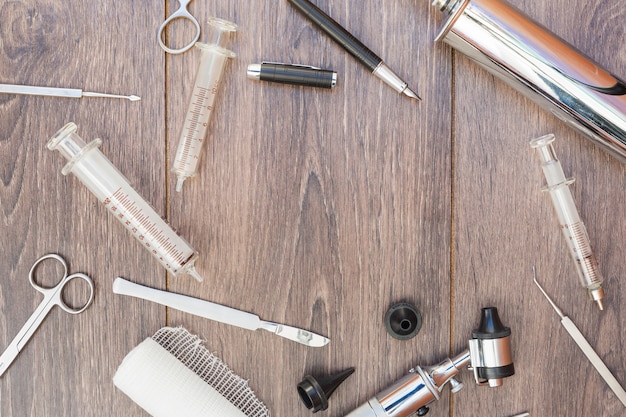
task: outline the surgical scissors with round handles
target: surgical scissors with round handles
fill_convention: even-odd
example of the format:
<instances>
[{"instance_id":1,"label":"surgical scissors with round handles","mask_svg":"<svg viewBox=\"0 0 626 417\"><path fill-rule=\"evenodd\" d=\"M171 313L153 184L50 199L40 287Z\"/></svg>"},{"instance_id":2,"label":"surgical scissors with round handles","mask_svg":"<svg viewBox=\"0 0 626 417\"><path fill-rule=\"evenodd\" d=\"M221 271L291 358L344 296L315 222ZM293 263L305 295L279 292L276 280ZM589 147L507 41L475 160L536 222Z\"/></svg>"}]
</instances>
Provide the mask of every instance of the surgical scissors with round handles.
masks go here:
<instances>
[{"instance_id":1,"label":"surgical scissors with round handles","mask_svg":"<svg viewBox=\"0 0 626 417\"><path fill-rule=\"evenodd\" d=\"M42 301L14 339L0 357L0 375L1 377L21 351L54 306L58 306L68 313L73 314L78 314L82 312L92 303L94 295L94 284L90 277L81 273L67 275L67 265L65 261L61 256L54 254L47 254L36 260L29 272L29 281L30 285L45 296ZM37 283L35 277L37 268L43 261L50 259L60 263L63 269L63 274L59 283L52 287L45 287ZM65 287L74 279L79 279L83 280L88 284L89 290L89 296L85 304L77 308L69 306L63 299L63 292Z\"/></svg>"},{"instance_id":2,"label":"surgical scissors with round handles","mask_svg":"<svg viewBox=\"0 0 626 417\"><path fill-rule=\"evenodd\" d=\"M201 30L198 20L188 11L187 6L193 0L179 0L180 7L165 20L158 29L158 33L157 35L159 44L167 53L174 54L180 54L190 49L199 39ZM190 43L179 49L173 49L169 47L164 43L163 38L165 28L175 19L184 19L189 21L196 27L196 34Z\"/></svg>"}]
</instances>

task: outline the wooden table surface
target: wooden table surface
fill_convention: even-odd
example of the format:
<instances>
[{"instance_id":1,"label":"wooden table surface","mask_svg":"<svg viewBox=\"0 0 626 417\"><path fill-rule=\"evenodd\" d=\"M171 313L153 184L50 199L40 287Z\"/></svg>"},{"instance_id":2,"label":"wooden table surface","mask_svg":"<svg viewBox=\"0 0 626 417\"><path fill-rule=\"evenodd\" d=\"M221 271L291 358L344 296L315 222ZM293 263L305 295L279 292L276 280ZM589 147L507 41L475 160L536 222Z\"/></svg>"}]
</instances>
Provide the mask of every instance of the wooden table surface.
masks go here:
<instances>
[{"instance_id":1,"label":"wooden table surface","mask_svg":"<svg viewBox=\"0 0 626 417\"><path fill-rule=\"evenodd\" d=\"M547 291L581 330L622 384L626 386L626 292L624 258L626 169L620 163L445 44L433 42L444 17L426 1L316 0L319 5L386 60L424 99L419 104L394 93L283 1L225 0L192 2L189 9L203 23L212 15L238 23L233 59L225 72L198 176L186 181L182 194L176 193L171 168L199 57L196 49L181 55L166 55L156 42L156 29L178 6L176 2L20 0L0 3L0 82L71 88L142 96L141 102L93 98L73 99L0 95L0 350L10 343L42 298L28 283L28 270L38 257L51 252L64 256L73 272L86 272L96 283L96 298L87 312L73 317L55 308L0 382L0 416L141 416L148 415L114 386L111 379L126 353L163 326L183 326L206 341L206 346L248 382L275 417L309 416L294 387L307 374L324 376L354 365L356 372L332 395L326 416L343 416L417 365L432 365L466 348L482 307L496 306L511 331L516 374L499 388L477 387L469 371L460 375L466 388L431 405L430 417L507 416L527 411L533 416L624 416L624 408L562 328L553 310L532 283L532 265ZM75 121L84 140L103 139L102 151L136 188L200 252L197 268L205 282L168 275L74 176L62 176L63 157L45 147L49 138L68 121ZM618 0L512 0L513 4L618 75L626 76L626 10ZM571 188L605 278L606 309L601 313L581 289L547 195L539 192L544 179L528 140L547 133L556 134L555 148L567 175L578 179ZM111 284L117 275L142 284L217 302L328 336L331 344L321 349L308 348L264 332L249 332L113 293ZM334 91L257 82L246 79L246 65L263 61L292 62L331 68L339 74ZM409 341L394 340L384 331L383 316L392 303L410 301L423 313L421 333ZM169 41L180 46L192 28L181 23L169 29Z\"/></svg>"}]
</instances>

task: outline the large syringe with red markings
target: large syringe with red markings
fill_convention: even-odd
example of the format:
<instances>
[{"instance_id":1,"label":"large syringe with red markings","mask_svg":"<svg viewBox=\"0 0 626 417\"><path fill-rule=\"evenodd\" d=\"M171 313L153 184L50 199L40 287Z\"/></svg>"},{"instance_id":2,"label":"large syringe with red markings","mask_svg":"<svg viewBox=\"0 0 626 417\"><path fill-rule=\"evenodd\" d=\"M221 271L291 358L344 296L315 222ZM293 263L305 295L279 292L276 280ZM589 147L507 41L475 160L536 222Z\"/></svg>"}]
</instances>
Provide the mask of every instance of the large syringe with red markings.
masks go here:
<instances>
[{"instance_id":1,"label":"large syringe with red markings","mask_svg":"<svg viewBox=\"0 0 626 417\"><path fill-rule=\"evenodd\" d=\"M177 234L143 197L137 193L128 181L98 148L103 141L96 139L87 145L77 133L77 126L73 123L68 123L51 138L47 145L50 150L58 150L68 161L62 171L64 175L72 173L98 198L115 218L122 223L133 236L164 267L172 274L176 276L187 274L202 282L202 278L195 269L194 264L199 254L191 247L187 241Z\"/></svg>"}]
</instances>

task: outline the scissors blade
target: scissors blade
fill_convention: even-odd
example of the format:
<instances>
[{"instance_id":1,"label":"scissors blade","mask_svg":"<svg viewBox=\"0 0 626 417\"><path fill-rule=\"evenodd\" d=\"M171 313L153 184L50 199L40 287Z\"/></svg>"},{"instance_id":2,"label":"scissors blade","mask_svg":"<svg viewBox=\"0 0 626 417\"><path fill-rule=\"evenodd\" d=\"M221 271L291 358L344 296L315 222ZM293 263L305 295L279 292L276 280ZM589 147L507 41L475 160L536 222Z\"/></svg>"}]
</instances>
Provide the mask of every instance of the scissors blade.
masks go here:
<instances>
[{"instance_id":1,"label":"scissors blade","mask_svg":"<svg viewBox=\"0 0 626 417\"><path fill-rule=\"evenodd\" d=\"M282 324L270 322L261 322L259 328L268 331L277 335L310 347L322 347L329 343L329 339L323 336L298 328Z\"/></svg>"},{"instance_id":2,"label":"scissors blade","mask_svg":"<svg viewBox=\"0 0 626 417\"><path fill-rule=\"evenodd\" d=\"M5 351L0 357L0 377L6 371L36 331L51 309L55 304L53 300L54 294L49 294L44 296L44 300L39 305Z\"/></svg>"},{"instance_id":3,"label":"scissors blade","mask_svg":"<svg viewBox=\"0 0 626 417\"><path fill-rule=\"evenodd\" d=\"M13 341L9 347L4 351L0 357L0 376L2 376L10 366L20 352L17 345L17 341Z\"/></svg>"}]
</instances>

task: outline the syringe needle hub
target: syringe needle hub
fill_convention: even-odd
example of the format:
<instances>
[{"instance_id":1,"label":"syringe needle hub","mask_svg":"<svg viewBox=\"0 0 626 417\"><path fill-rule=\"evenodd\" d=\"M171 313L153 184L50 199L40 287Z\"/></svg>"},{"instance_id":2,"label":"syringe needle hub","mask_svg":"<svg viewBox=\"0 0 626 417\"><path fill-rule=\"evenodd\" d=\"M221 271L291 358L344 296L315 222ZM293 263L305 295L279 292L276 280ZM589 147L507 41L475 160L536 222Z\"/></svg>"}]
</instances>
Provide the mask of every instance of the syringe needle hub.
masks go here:
<instances>
[{"instance_id":1,"label":"syringe needle hub","mask_svg":"<svg viewBox=\"0 0 626 417\"><path fill-rule=\"evenodd\" d=\"M194 265L189 266L185 272L187 273L185 274L192 276L196 281L201 282L203 281L203 277L197 272Z\"/></svg>"},{"instance_id":2,"label":"syringe needle hub","mask_svg":"<svg viewBox=\"0 0 626 417\"><path fill-rule=\"evenodd\" d=\"M598 267L597 261L591 247L586 229L577 211L569 186L574 180L573 178L567 179L564 174L562 167L555 154L552 144L555 135L549 134L530 141L531 147L537 150L540 159L543 172L546 179L546 186L542 189L550 194L557 217L571 256L574 261L577 273L582 286L586 288L591 299L596 302L601 311L604 307L603 302L604 292L602 285L603 279Z\"/></svg>"},{"instance_id":3,"label":"syringe needle hub","mask_svg":"<svg viewBox=\"0 0 626 417\"><path fill-rule=\"evenodd\" d=\"M601 311L605 310L604 309L604 307L603 300L601 299L596 299L595 301ZM592 296L593 298L593 295Z\"/></svg>"},{"instance_id":4,"label":"syringe needle hub","mask_svg":"<svg viewBox=\"0 0 626 417\"><path fill-rule=\"evenodd\" d=\"M183 184L186 178L187 177L179 176L178 175L177 180L176 186L175 188L176 192L181 192L182 190Z\"/></svg>"}]
</instances>

